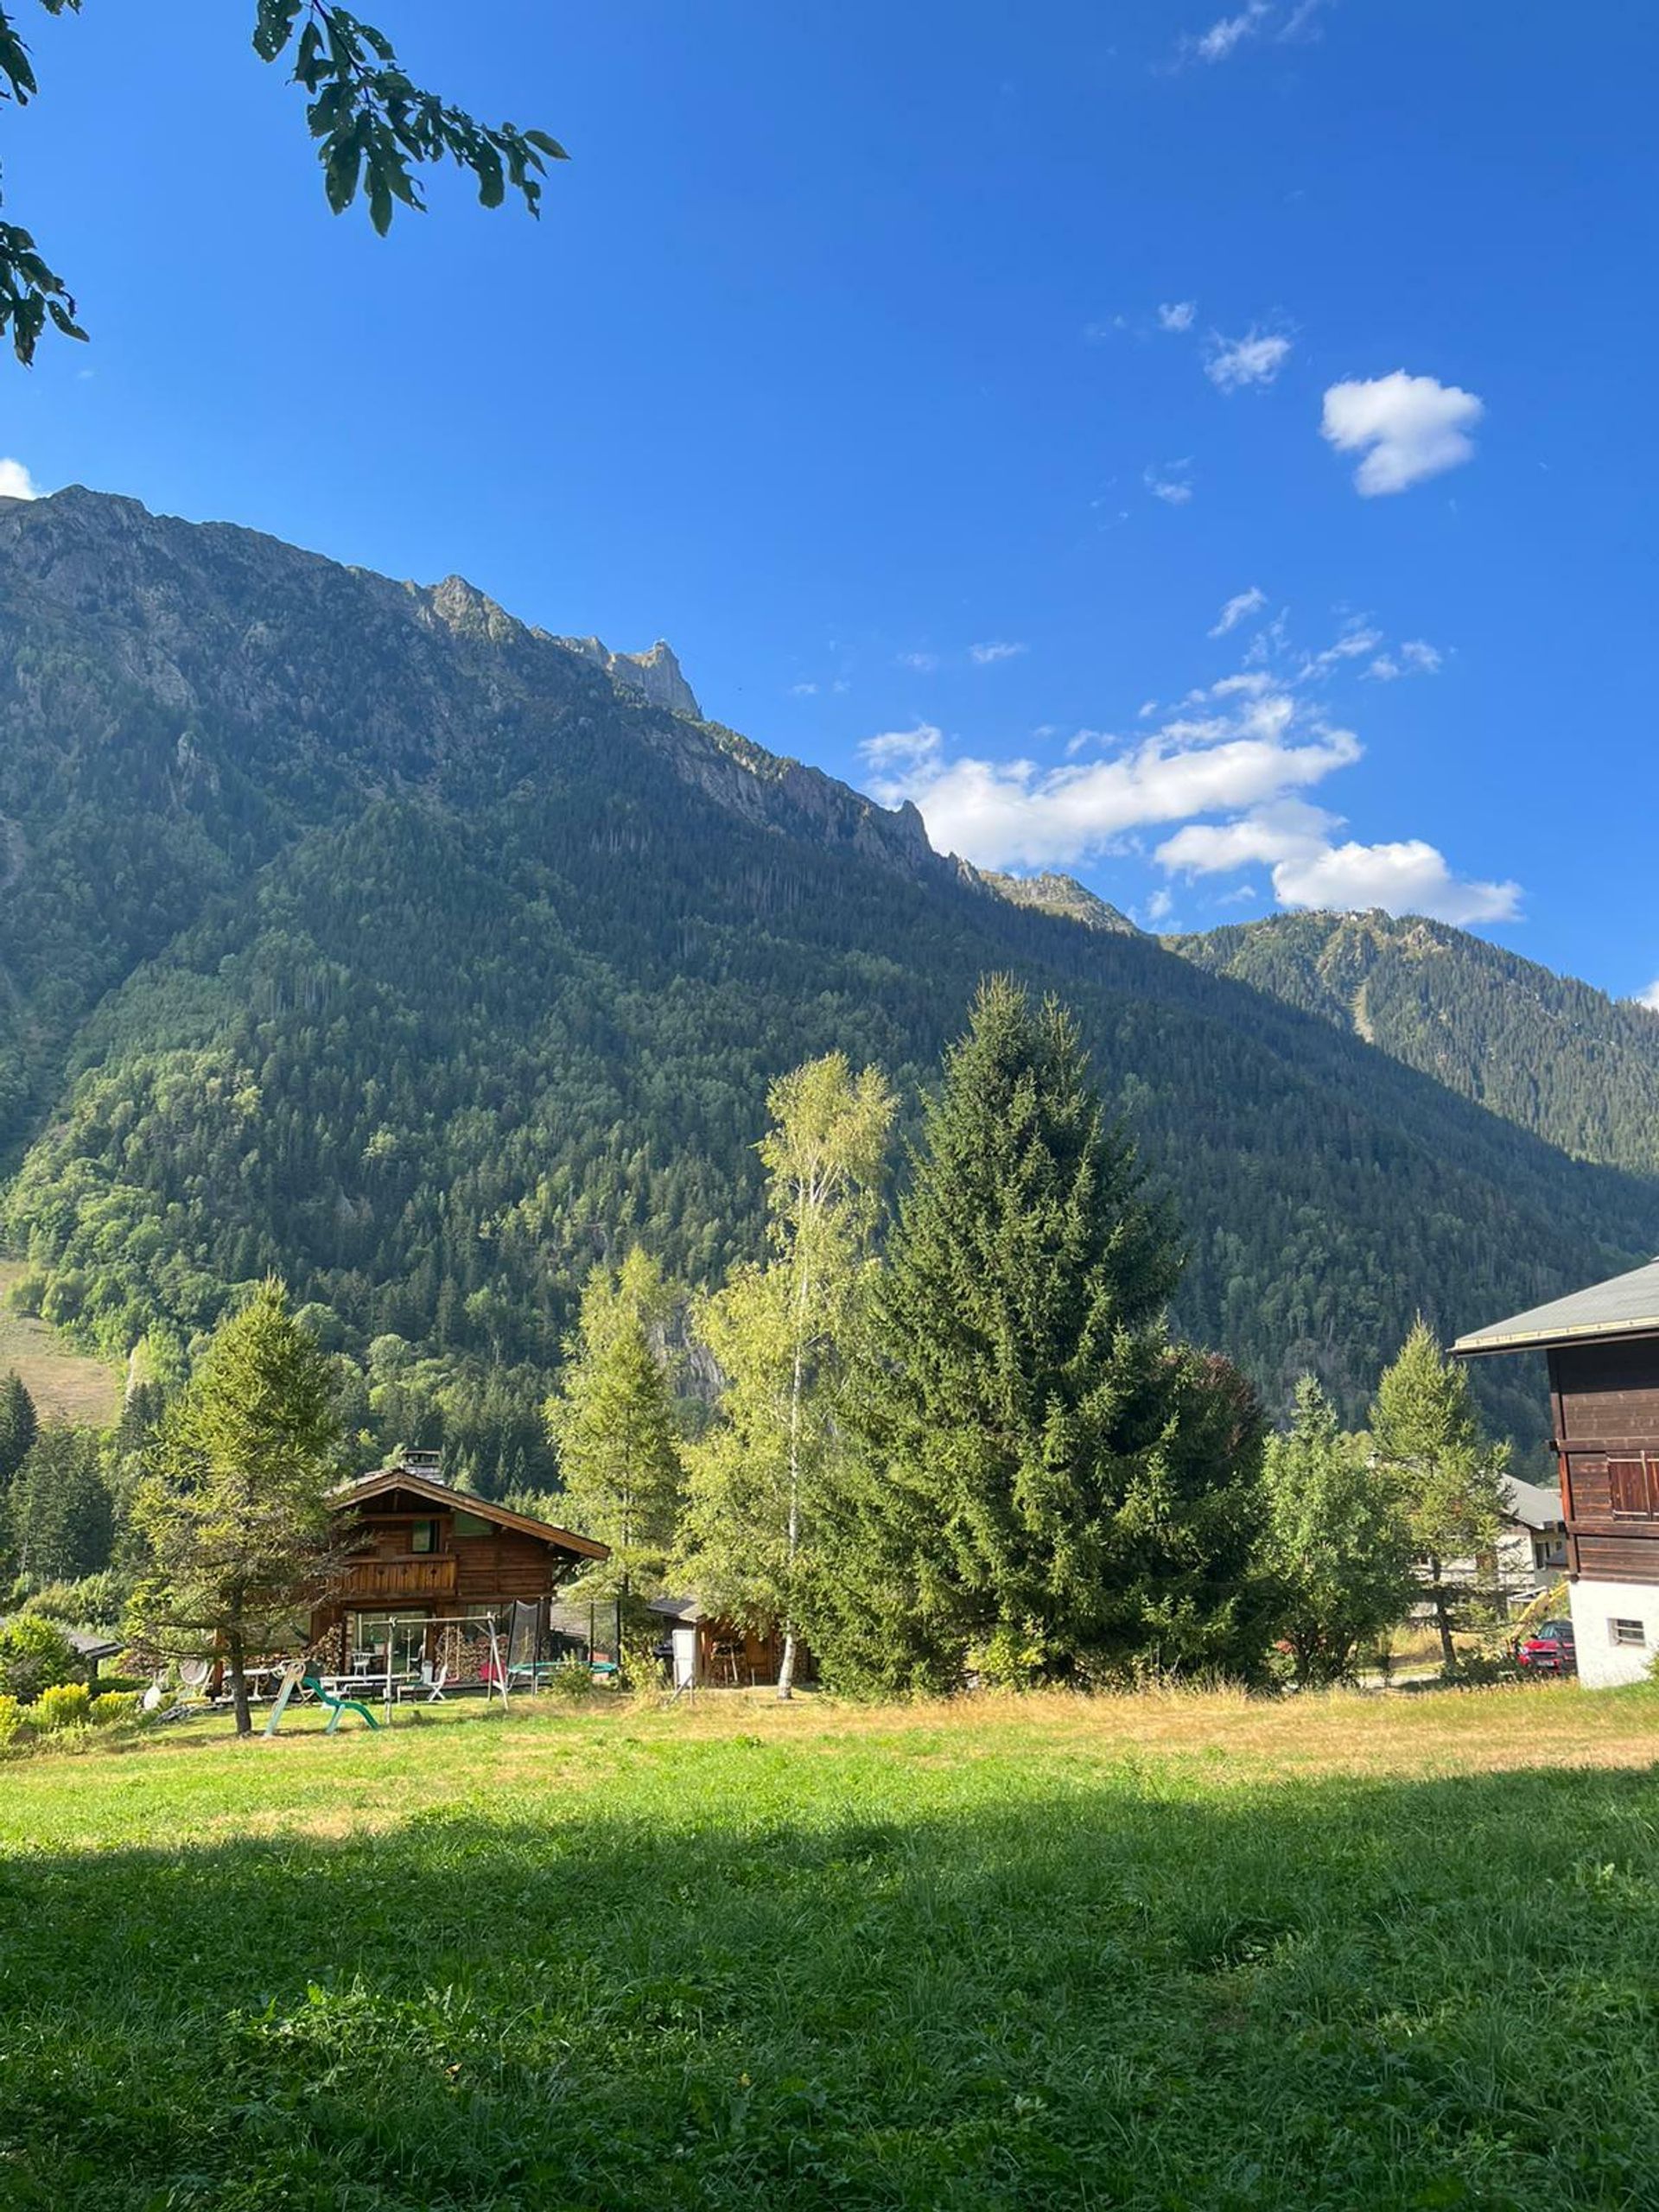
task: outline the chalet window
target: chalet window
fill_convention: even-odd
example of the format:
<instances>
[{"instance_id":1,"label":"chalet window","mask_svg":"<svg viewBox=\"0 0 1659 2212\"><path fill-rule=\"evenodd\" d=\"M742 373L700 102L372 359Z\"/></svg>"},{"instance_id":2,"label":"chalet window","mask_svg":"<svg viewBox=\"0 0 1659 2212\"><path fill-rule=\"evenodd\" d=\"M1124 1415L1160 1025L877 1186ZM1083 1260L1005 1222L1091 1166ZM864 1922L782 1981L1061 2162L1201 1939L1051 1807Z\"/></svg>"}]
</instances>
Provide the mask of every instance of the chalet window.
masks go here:
<instances>
[{"instance_id":1,"label":"chalet window","mask_svg":"<svg viewBox=\"0 0 1659 2212\"><path fill-rule=\"evenodd\" d=\"M436 1524L434 1520L416 1520L412 1525L410 1548L413 1554L426 1554L436 1549Z\"/></svg>"},{"instance_id":2,"label":"chalet window","mask_svg":"<svg viewBox=\"0 0 1659 2212\"><path fill-rule=\"evenodd\" d=\"M1609 1620L1610 1642L1616 1646L1644 1647L1647 1640L1644 1624L1640 1618L1614 1618Z\"/></svg>"},{"instance_id":3,"label":"chalet window","mask_svg":"<svg viewBox=\"0 0 1659 2212\"><path fill-rule=\"evenodd\" d=\"M1567 1563L1566 1538L1559 1535L1535 1534L1531 1541L1535 1569L1565 1567Z\"/></svg>"},{"instance_id":4,"label":"chalet window","mask_svg":"<svg viewBox=\"0 0 1659 2212\"><path fill-rule=\"evenodd\" d=\"M1659 1478L1659 1467L1644 1457L1611 1459L1607 1462L1611 1510L1616 1516L1652 1518L1656 1515L1656 1478Z\"/></svg>"}]
</instances>

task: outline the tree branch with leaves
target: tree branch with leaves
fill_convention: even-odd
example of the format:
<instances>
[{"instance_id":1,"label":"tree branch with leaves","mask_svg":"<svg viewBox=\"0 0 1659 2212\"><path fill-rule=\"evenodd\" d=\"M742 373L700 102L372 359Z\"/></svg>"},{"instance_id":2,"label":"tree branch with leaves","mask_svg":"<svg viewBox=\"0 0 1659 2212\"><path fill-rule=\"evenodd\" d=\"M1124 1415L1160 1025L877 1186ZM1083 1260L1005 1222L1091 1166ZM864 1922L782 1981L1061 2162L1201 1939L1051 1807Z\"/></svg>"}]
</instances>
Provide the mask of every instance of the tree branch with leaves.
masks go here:
<instances>
[{"instance_id":1,"label":"tree branch with leaves","mask_svg":"<svg viewBox=\"0 0 1659 2212\"><path fill-rule=\"evenodd\" d=\"M545 132L505 122L493 127L414 84L385 34L328 0L257 0L252 45L259 60L271 64L293 53L292 79L308 95L307 120L321 164L328 207L340 214L362 194L376 232L385 234L397 204L421 212L426 205L415 170L448 161L476 179L480 204L493 209L515 194L532 217L537 215L547 162L568 159L564 149ZM86 340L76 301L61 276L48 263L31 231L0 219L0 331L9 334L17 360L28 366L48 326L70 339ZM17 28L15 10L0 5L0 99L26 107L39 91L30 52ZM38 0L51 16L80 12L81 0Z\"/></svg>"}]
</instances>

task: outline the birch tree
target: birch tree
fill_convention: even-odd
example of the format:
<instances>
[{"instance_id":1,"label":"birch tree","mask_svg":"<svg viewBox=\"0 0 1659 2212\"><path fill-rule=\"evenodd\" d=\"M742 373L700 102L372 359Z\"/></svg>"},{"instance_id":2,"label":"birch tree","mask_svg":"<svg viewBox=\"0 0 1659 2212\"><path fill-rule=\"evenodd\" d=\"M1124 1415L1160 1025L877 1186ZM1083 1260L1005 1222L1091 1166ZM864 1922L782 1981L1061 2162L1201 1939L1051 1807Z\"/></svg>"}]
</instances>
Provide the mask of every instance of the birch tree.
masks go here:
<instances>
[{"instance_id":1,"label":"birch tree","mask_svg":"<svg viewBox=\"0 0 1659 2212\"><path fill-rule=\"evenodd\" d=\"M855 1077L846 1056L837 1052L804 1065L772 1084L766 1101L772 1124L758 1147L767 1173L770 1252L765 1263L740 1269L725 1289L706 1302L699 1330L723 1377L717 1423L690 1456L684 1559L687 1574L706 1606L760 1630L783 1629L778 1696L791 1697L798 1663L802 1600L814 1569L824 1491L839 1437L838 1413L849 1372L849 1356L869 1283L880 1180L896 1101L880 1070L870 1066Z\"/></svg>"}]
</instances>

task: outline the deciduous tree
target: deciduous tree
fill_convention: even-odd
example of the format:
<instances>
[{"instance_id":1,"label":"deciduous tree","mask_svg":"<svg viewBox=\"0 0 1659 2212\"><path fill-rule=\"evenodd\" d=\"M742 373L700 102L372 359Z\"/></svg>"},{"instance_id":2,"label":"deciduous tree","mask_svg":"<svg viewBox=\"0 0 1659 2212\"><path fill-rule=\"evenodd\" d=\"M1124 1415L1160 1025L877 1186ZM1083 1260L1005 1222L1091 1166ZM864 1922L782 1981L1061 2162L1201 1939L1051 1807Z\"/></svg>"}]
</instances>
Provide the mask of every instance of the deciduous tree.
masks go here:
<instances>
[{"instance_id":1,"label":"deciduous tree","mask_svg":"<svg viewBox=\"0 0 1659 2212\"><path fill-rule=\"evenodd\" d=\"M1416 1593L1409 1526L1397 1484L1376 1464L1368 1438L1343 1433L1333 1407L1315 1377L1305 1375L1297 1387L1292 1427L1269 1440L1266 1461L1267 1536L1262 1563L1274 1583L1280 1631L1291 1648L1296 1680L1305 1687L1321 1687L1349 1677L1357 1652L1406 1617Z\"/></svg>"},{"instance_id":2,"label":"deciduous tree","mask_svg":"<svg viewBox=\"0 0 1659 2212\"><path fill-rule=\"evenodd\" d=\"M133 1510L149 1558L130 1609L129 1629L139 1643L162 1656L221 1656L231 1688L238 1735L251 1732L246 1667L251 1657L288 1643L308 1603L349 1557L353 1535L330 1511L330 1494L341 1472L328 1361L291 1314L283 1287L271 1280L216 1331L185 1391L164 1415Z\"/></svg>"},{"instance_id":3,"label":"deciduous tree","mask_svg":"<svg viewBox=\"0 0 1659 2212\"><path fill-rule=\"evenodd\" d=\"M804 1603L818 1567L823 1510L872 1263L869 1257L882 1166L895 1103L883 1074L873 1066L855 1076L844 1054L836 1052L803 1065L772 1084L767 1097L772 1126L759 1148L767 1172L770 1256L762 1265L744 1267L703 1308L699 1331L725 1380L716 1423L691 1454L684 1551L687 1574L706 1605L759 1629L783 1629L779 1697L791 1695Z\"/></svg>"},{"instance_id":4,"label":"deciduous tree","mask_svg":"<svg viewBox=\"0 0 1659 2212\"><path fill-rule=\"evenodd\" d=\"M676 1438L673 1405L661 1346L673 1301L658 1262L635 1246L616 1270L596 1267L583 1290L578 1329L567 1347L569 1357L558 1392L548 1401L544 1417L558 1456L563 1486L562 1511L571 1528L610 1545L611 1557L583 1578L587 1589L625 1597L659 1592L676 1535L683 1471Z\"/></svg>"},{"instance_id":5,"label":"deciduous tree","mask_svg":"<svg viewBox=\"0 0 1659 2212\"><path fill-rule=\"evenodd\" d=\"M308 95L307 122L321 163L328 205L339 214L362 192L375 231L385 233L397 203L418 210L425 205L414 168L448 160L474 177L482 205L498 207L511 190L536 215L547 160L566 159L563 149L545 132L506 123L491 127L412 83L385 34L329 0L255 0L252 48L264 62L294 55L292 79ZM43 257L30 231L0 220L0 330L9 331L17 359L27 365L48 323L68 338L85 339L73 296ZM29 49L18 31L15 3L0 10L0 96L26 105L39 90ZM81 0L39 0L48 15L79 13Z\"/></svg>"}]
</instances>

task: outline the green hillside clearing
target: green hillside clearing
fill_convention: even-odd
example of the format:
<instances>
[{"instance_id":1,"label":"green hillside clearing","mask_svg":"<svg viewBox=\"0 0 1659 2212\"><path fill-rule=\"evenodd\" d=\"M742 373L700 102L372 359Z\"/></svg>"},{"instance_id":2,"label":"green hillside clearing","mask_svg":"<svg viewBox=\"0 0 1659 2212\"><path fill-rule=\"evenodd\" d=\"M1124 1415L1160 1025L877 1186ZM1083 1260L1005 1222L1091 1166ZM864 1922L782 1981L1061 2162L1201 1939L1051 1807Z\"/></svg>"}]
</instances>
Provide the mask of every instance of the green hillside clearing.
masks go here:
<instances>
[{"instance_id":1,"label":"green hillside clearing","mask_svg":"<svg viewBox=\"0 0 1659 2212\"><path fill-rule=\"evenodd\" d=\"M61 1417L82 1425L101 1427L113 1423L120 1409L121 1389L118 1373L111 1365L76 1347L68 1338L39 1320L14 1313L9 1303L11 1289L27 1270L20 1262L0 1261L0 1377L15 1370L23 1380L42 1418Z\"/></svg>"}]
</instances>

